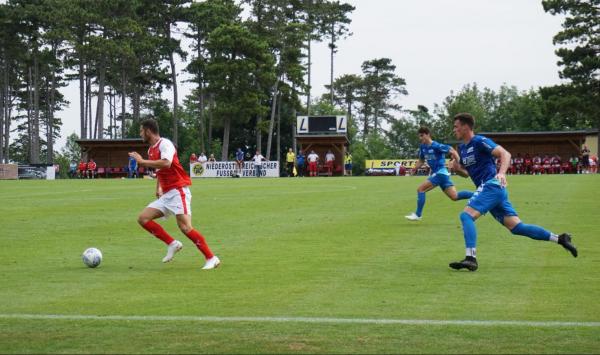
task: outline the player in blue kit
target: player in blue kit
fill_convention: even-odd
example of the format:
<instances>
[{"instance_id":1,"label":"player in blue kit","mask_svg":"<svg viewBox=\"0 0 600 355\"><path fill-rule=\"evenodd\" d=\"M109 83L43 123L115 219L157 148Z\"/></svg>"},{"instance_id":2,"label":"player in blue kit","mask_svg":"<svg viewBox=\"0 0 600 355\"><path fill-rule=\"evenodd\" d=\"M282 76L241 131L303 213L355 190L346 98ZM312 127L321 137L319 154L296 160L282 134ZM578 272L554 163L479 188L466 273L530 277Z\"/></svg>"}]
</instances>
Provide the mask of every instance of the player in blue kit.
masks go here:
<instances>
[{"instance_id":1,"label":"player in blue kit","mask_svg":"<svg viewBox=\"0 0 600 355\"><path fill-rule=\"evenodd\" d=\"M415 166L413 176L426 161L431 170L429 178L420 185L417 190L417 210L404 218L413 221L419 221L422 217L422 213L425 203L425 193L439 186L450 199L454 201L470 198L473 193L469 191L463 191L457 192L450 178L450 173L446 167L445 158L448 153L454 150L450 146L433 141L428 127L421 127L418 131L419 138L421 142L419 149L419 159Z\"/></svg>"},{"instance_id":2,"label":"player in blue kit","mask_svg":"<svg viewBox=\"0 0 600 355\"><path fill-rule=\"evenodd\" d=\"M576 258L578 254L577 249L572 243L571 236L566 233L557 235L537 225L530 225L523 223L509 201L506 188L507 184L505 175L510 163L511 154L502 147L486 137L474 134L473 130L475 119L470 113L459 113L454 118L454 131L456 138L461 140L465 143L460 145L458 151L450 152L453 156L453 169L460 175L464 177L470 177L478 188L460 215L466 248L466 257L462 261L450 263L450 267L457 270L465 268L471 271L477 270L476 249L477 233L474 221L482 215L490 212L495 219L506 227L512 234L526 236L535 240L550 241L557 243L570 252ZM498 158L500 162L500 167L497 172L494 158Z\"/></svg>"}]
</instances>

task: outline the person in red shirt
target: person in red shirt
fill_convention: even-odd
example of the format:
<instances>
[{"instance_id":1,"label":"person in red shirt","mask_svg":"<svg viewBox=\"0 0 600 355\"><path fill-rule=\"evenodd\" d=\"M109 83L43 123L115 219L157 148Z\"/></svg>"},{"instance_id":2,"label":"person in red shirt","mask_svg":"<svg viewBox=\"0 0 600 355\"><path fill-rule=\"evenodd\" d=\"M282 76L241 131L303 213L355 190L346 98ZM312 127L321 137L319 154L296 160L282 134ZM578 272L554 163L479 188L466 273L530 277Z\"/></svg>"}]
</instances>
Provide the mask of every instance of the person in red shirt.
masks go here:
<instances>
[{"instance_id":1,"label":"person in red shirt","mask_svg":"<svg viewBox=\"0 0 600 355\"><path fill-rule=\"evenodd\" d=\"M86 173L87 165L84 161L85 160L80 160L78 167L78 170L79 178L82 179L85 177Z\"/></svg>"},{"instance_id":2,"label":"person in red shirt","mask_svg":"<svg viewBox=\"0 0 600 355\"><path fill-rule=\"evenodd\" d=\"M533 172L532 165L533 163L531 158L528 153L527 155L526 153L524 160L524 165L525 173L528 174L532 174Z\"/></svg>"},{"instance_id":3,"label":"person in red shirt","mask_svg":"<svg viewBox=\"0 0 600 355\"><path fill-rule=\"evenodd\" d=\"M542 164L542 160L540 156L538 155L537 155L532 158L533 163L533 173L534 175L538 175L541 174Z\"/></svg>"},{"instance_id":4,"label":"person in red shirt","mask_svg":"<svg viewBox=\"0 0 600 355\"><path fill-rule=\"evenodd\" d=\"M197 247L207 260L202 269L207 270L217 268L220 264L220 259L212 253L204 238L197 230L192 227L191 218L191 193L189 189L191 185L191 180L184 170L179 161L175 147L170 140L160 137L157 121L148 118L140 124L140 135L144 142L149 143L148 159L144 159L138 152L130 152L129 155L135 159L139 166L155 169L157 178L156 194L157 200L149 204L138 216L138 223L149 232L167 244L167 253L162 261L166 263L172 260L175 254L182 249L183 245L180 241L174 239L154 220L161 217L175 216L179 228Z\"/></svg>"},{"instance_id":5,"label":"person in red shirt","mask_svg":"<svg viewBox=\"0 0 600 355\"><path fill-rule=\"evenodd\" d=\"M547 174L551 174L552 172L551 158L547 155L545 155L542 162L543 162L542 169L542 173Z\"/></svg>"},{"instance_id":6,"label":"person in red shirt","mask_svg":"<svg viewBox=\"0 0 600 355\"><path fill-rule=\"evenodd\" d=\"M87 178L95 178L96 172L96 164L93 159L90 159L88 163L87 164Z\"/></svg>"},{"instance_id":7,"label":"person in red shirt","mask_svg":"<svg viewBox=\"0 0 600 355\"><path fill-rule=\"evenodd\" d=\"M559 155L557 154L556 154L552 157L551 161L552 165L552 173L555 174L560 174L562 173L561 168L561 159Z\"/></svg>"},{"instance_id":8,"label":"person in red shirt","mask_svg":"<svg viewBox=\"0 0 600 355\"><path fill-rule=\"evenodd\" d=\"M520 153L518 153L514 160L514 173L512 174L524 174L524 161Z\"/></svg>"}]
</instances>

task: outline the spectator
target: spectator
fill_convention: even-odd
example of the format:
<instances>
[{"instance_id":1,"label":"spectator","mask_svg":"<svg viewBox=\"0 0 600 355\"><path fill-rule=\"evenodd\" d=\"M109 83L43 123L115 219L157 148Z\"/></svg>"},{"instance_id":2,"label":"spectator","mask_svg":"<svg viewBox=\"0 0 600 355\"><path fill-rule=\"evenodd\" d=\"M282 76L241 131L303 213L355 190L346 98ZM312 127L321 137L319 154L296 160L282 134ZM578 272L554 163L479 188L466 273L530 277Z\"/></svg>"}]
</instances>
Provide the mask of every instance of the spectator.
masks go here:
<instances>
[{"instance_id":1,"label":"spectator","mask_svg":"<svg viewBox=\"0 0 600 355\"><path fill-rule=\"evenodd\" d=\"M569 161L571 164L571 172L576 174L580 172L578 170L579 164L579 160L577 156L575 155L571 155L571 157Z\"/></svg>"},{"instance_id":2,"label":"spectator","mask_svg":"<svg viewBox=\"0 0 600 355\"><path fill-rule=\"evenodd\" d=\"M306 158L302 150L300 150L296 158L296 160L298 176L303 177L305 176L305 168Z\"/></svg>"},{"instance_id":3,"label":"spectator","mask_svg":"<svg viewBox=\"0 0 600 355\"><path fill-rule=\"evenodd\" d=\"M333 170L334 168L335 156L330 149L328 151L326 154L325 160L325 164L328 176L332 176Z\"/></svg>"},{"instance_id":4,"label":"spectator","mask_svg":"<svg viewBox=\"0 0 600 355\"><path fill-rule=\"evenodd\" d=\"M93 159L90 159L88 163L87 164L87 178L91 178L91 179L95 178L96 174L96 168L97 168L96 164Z\"/></svg>"},{"instance_id":5,"label":"spectator","mask_svg":"<svg viewBox=\"0 0 600 355\"><path fill-rule=\"evenodd\" d=\"M526 174L532 174L533 172L533 167L532 169L533 163L533 162L531 158L528 153L525 155L524 162L524 170Z\"/></svg>"},{"instance_id":6,"label":"spectator","mask_svg":"<svg viewBox=\"0 0 600 355\"><path fill-rule=\"evenodd\" d=\"M214 154L210 154L209 159L208 157L208 162L216 162L216 160L214 156Z\"/></svg>"},{"instance_id":7,"label":"spectator","mask_svg":"<svg viewBox=\"0 0 600 355\"><path fill-rule=\"evenodd\" d=\"M69 165L69 171L68 173L70 178L75 178L77 174L77 164L75 161L71 161Z\"/></svg>"},{"instance_id":8,"label":"spectator","mask_svg":"<svg viewBox=\"0 0 600 355\"><path fill-rule=\"evenodd\" d=\"M128 167L128 178L132 179L135 175L135 178L138 178L138 168L136 159L131 156L129 156Z\"/></svg>"},{"instance_id":9,"label":"spectator","mask_svg":"<svg viewBox=\"0 0 600 355\"><path fill-rule=\"evenodd\" d=\"M202 163L206 163L208 160L204 152L202 152L198 158L198 162L204 164Z\"/></svg>"},{"instance_id":10,"label":"spectator","mask_svg":"<svg viewBox=\"0 0 600 355\"><path fill-rule=\"evenodd\" d=\"M244 154L241 148L238 148L235 155L236 155L236 164L235 169L234 176L240 177L242 173L244 161Z\"/></svg>"},{"instance_id":11,"label":"spectator","mask_svg":"<svg viewBox=\"0 0 600 355\"><path fill-rule=\"evenodd\" d=\"M561 172L561 159L559 155L557 154L556 154L552 157L551 162L552 166L552 170L551 170L553 174L560 174Z\"/></svg>"},{"instance_id":12,"label":"spectator","mask_svg":"<svg viewBox=\"0 0 600 355\"><path fill-rule=\"evenodd\" d=\"M256 153L252 159L254 163L253 162L255 169L257 179L258 178L262 176L262 161L264 160L268 160L263 156L261 155L260 150L256 150Z\"/></svg>"},{"instance_id":13,"label":"spectator","mask_svg":"<svg viewBox=\"0 0 600 355\"><path fill-rule=\"evenodd\" d=\"M81 179L85 177L87 168L87 164L85 163L83 159L81 159L79 164L78 167L79 178Z\"/></svg>"},{"instance_id":14,"label":"spectator","mask_svg":"<svg viewBox=\"0 0 600 355\"><path fill-rule=\"evenodd\" d=\"M293 171L296 159L295 153L294 153L292 148L289 148L288 152L286 155L286 172L288 177L292 177L294 176Z\"/></svg>"},{"instance_id":15,"label":"spectator","mask_svg":"<svg viewBox=\"0 0 600 355\"><path fill-rule=\"evenodd\" d=\"M589 162L590 169L590 173L595 174L597 173L598 165L598 160L597 156L593 155L595 156L591 156Z\"/></svg>"},{"instance_id":16,"label":"spectator","mask_svg":"<svg viewBox=\"0 0 600 355\"><path fill-rule=\"evenodd\" d=\"M539 155L535 155L532 160L533 164L533 174L537 174L538 176L541 172L542 166L542 160L540 156Z\"/></svg>"},{"instance_id":17,"label":"spectator","mask_svg":"<svg viewBox=\"0 0 600 355\"><path fill-rule=\"evenodd\" d=\"M198 159L196 155L194 154L196 153L192 153L189 160L190 164L193 164L198 162Z\"/></svg>"},{"instance_id":18,"label":"spectator","mask_svg":"<svg viewBox=\"0 0 600 355\"><path fill-rule=\"evenodd\" d=\"M517 153L517 155L514 160L514 174L524 174L524 162L523 158L520 153Z\"/></svg>"},{"instance_id":19,"label":"spectator","mask_svg":"<svg viewBox=\"0 0 600 355\"><path fill-rule=\"evenodd\" d=\"M581 167L582 173L588 174L589 173L590 161L589 163L590 151L587 146L585 144L581 152L581 161L582 169Z\"/></svg>"},{"instance_id":20,"label":"spectator","mask_svg":"<svg viewBox=\"0 0 600 355\"><path fill-rule=\"evenodd\" d=\"M543 157L542 164L542 172L545 174L550 174L552 171L552 167L551 160L550 156L546 155Z\"/></svg>"},{"instance_id":21,"label":"spectator","mask_svg":"<svg viewBox=\"0 0 600 355\"><path fill-rule=\"evenodd\" d=\"M351 152L346 151L344 159L344 165L345 175L348 176L352 176L352 155L349 153Z\"/></svg>"},{"instance_id":22,"label":"spectator","mask_svg":"<svg viewBox=\"0 0 600 355\"><path fill-rule=\"evenodd\" d=\"M311 152L308 156L307 158L309 166L309 173L311 177L319 175L318 174L318 166L319 156L313 151L315 150L311 150Z\"/></svg>"}]
</instances>

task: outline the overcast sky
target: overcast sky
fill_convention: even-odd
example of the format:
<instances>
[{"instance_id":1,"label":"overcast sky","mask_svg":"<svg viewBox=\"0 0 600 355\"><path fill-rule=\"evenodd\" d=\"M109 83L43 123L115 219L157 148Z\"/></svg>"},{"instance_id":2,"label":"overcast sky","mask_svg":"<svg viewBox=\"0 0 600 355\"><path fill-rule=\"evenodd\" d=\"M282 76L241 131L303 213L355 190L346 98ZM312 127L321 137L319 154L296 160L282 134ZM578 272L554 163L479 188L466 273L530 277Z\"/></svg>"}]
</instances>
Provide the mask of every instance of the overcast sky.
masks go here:
<instances>
[{"instance_id":1,"label":"overcast sky","mask_svg":"<svg viewBox=\"0 0 600 355\"><path fill-rule=\"evenodd\" d=\"M351 15L352 21L350 28L353 35L340 42L335 61L335 76L352 73L360 74L362 61L385 57L392 59L397 75L405 79L409 95L400 98L399 103L405 108L415 108L419 105L424 105L431 109L434 103L441 103L452 90L456 92L469 82L496 90L504 83L517 86L521 90L556 84L560 82L552 38L561 28L562 18L544 13L540 0L345 0L357 8ZM325 92L324 85L329 83L329 50L326 43L316 43L313 48L313 97ZM79 134L78 82L73 82L69 87L63 89L72 105L59 115L63 118L62 137L57 146L62 147L66 136L74 132ZM192 87L184 84L180 91L180 97L187 95ZM181 73L185 65L179 62L178 69ZM180 74L179 82L185 78L185 74Z\"/></svg>"}]
</instances>

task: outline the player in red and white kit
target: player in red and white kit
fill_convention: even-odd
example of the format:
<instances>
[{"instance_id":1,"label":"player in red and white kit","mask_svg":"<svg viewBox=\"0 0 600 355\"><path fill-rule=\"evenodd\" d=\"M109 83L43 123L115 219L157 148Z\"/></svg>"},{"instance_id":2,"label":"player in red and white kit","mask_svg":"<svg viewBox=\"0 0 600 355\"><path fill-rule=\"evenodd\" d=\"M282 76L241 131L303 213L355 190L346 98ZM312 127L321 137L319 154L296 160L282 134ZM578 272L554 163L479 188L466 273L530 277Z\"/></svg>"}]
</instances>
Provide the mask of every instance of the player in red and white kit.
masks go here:
<instances>
[{"instance_id":1,"label":"player in red and white kit","mask_svg":"<svg viewBox=\"0 0 600 355\"><path fill-rule=\"evenodd\" d=\"M158 199L148 205L141 213L138 218L138 223L145 229L168 245L167 255L163 258L163 262L170 262L176 253L184 247L180 241L174 239L154 220L161 217L167 217L171 215L175 215L179 229L193 242L206 258L206 263L202 269L213 269L219 266L220 262L219 258L212 253L203 236L191 226L191 200L192 196L189 188L191 181L180 164L175 147L170 140L160 137L157 122L149 119L142 122L140 128L140 135L144 142L149 143L148 159L143 159L141 155L136 152L129 153L137 162L139 166L156 169L157 179L156 195Z\"/></svg>"}]
</instances>

